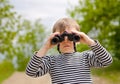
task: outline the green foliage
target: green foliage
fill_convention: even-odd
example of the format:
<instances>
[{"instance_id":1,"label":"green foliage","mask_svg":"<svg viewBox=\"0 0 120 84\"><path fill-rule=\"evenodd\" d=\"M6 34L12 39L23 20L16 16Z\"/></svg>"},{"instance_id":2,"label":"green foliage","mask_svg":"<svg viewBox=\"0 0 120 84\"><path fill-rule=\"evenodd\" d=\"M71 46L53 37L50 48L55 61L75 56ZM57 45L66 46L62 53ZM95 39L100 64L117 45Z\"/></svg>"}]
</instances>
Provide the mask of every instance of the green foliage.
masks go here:
<instances>
[{"instance_id":1,"label":"green foliage","mask_svg":"<svg viewBox=\"0 0 120 84\"><path fill-rule=\"evenodd\" d=\"M23 18L15 12L13 10L13 6L9 4L9 1L7 0L0 0L0 31L0 50L1 56L3 56L5 57L4 60L7 60L14 64L15 68L20 71L25 70L25 67L29 59L33 54L34 51L39 49L43 43L45 36L46 36L44 32L44 28L42 24L41 24L39 19L34 22L32 22Z\"/></svg>"},{"instance_id":2,"label":"green foliage","mask_svg":"<svg viewBox=\"0 0 120 84\"><path fill-rule=\"evenodd\" d=\"M77 51L81 52L89 49L89 47L87 45L83 44L77 44Z\"/></svg>"},{"instance_id":3,"label":"green foliage","mask_svg":"<svg viewBox=\"0 0 120 84\"><path fill-rule=\"evenodd\" d=\"M72 9L74 10L68 10L68 14L69 13L71 17L75 18L77 20L81 27L81 31L86 32L84 33L88 33L89 36L95 39L97 38L103 46L107 48L107 50L109 50L113 56L114 57L118 58L119 60L120 58L120 41L119 37L120 27L120 0L101 0L103 1L99 0L79 0L79 4Z\"/></svg>"},{"instance_id":4,"label":"green foliage","mask_svg":"<svg viewBox=\"0 0 120 84\"><path fill-rule=\"evenodd\" d=\"M24 71L25 70L28 63L30 59L28 58L22 57L25 55L22 55L17 58L19 59L23 59L21 60L17 60L18 67L17 70L20 71Z\"/></svg>"},{"instance_id":5,"label":"green foliage","mask_svg":"<svg viewBox=\"0 0 120 84\"><path fill-rule=\"evenodd\" d=\"M9 77L14 71L14 67L12 63L8 61L3 61L5 62L0 63L0 84L2 83L2 81Z\"/></svg>"}]
</instances>

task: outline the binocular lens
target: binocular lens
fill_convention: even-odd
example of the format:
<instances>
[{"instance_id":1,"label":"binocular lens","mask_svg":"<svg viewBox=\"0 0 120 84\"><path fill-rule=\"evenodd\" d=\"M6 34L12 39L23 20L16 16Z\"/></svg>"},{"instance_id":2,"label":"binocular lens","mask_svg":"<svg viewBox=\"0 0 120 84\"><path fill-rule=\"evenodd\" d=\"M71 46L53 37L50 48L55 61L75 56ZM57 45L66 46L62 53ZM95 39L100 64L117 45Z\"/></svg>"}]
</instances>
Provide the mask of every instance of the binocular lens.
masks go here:
<instances>
[{"instance_id":1,"label":"binocular lens","mask_svg":"<svg viewBox=\"0 0 120 84\"><path fill-rule=\"evenodd\" d=\"M55 44L59 42L59 38L58 37L54 37L51 42L53 44Z\"/></svg>"},{"instance_id":2,"label":"binocular lens","mask_svg":"<svg viewBox=\"0 0 120 84\"><path fill-rule=\"evenodd\" d=\"M60 42L62 42L62 38L58 35L57 35L51 40L51 44L56 44Z\"/></svg>"},{"instance_id":3,"label":"binocular lens","mask_svg":"<svg viewBox=\"0 0 120 84\"><path fill-rule=\"evenodd\" d=\"M73 40L74 42L78 42L80 39L80 37L76 35L73 37Z\"/></svg>"}]
</instances>

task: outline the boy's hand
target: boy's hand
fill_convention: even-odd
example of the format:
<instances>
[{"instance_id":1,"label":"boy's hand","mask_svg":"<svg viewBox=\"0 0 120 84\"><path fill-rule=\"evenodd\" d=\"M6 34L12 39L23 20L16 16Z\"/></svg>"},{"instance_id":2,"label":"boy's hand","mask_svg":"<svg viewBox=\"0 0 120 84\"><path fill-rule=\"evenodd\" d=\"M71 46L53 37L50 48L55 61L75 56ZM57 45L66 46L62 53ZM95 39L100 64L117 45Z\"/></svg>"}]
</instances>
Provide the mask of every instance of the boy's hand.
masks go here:
<instances>
[{"instance_id":1,"label":"boy's hand","mask_svg":"<svg viewBox=\"0 0 120 84\"><path fill-rule=\"evenodd\" d=\"M51 40L57 35L60 35L60 32L54 32L56 33L52 33L48 38L47 41L44 46L47 46L45 47L49 49L56 45L57 44L52 45L54 44L51 44Z\"/></svg>"},{"instance_id":2,"label":"boy's hand","mask_svg":"<svg viewBox=\"0 0 120 84\"><path fill-rule=\"evenodd\" d=\"M72 30L72 33L74 33L79 36L80 36L80 43L83 43L91 46L96 44L94 40L93 40L89 37L83 32L75 31L77 30Z\"/></svg>"},{"instance_id":3,"label":"boy's hand","mask_svg":"<svg viewBox=\"0 0 120 84\"><path fill-rule=\"evenodd\" d=\"M37 50L36 56L42 57L45 56L45 55L49 49L53 47L54 46L56 45L52 45L51 42L52 38L56 35L57 35L61 34L58 32L54 32L56 33L52 33L47 40L47 41L42 48L38 51Z\"/></svg>"}]
</instances>

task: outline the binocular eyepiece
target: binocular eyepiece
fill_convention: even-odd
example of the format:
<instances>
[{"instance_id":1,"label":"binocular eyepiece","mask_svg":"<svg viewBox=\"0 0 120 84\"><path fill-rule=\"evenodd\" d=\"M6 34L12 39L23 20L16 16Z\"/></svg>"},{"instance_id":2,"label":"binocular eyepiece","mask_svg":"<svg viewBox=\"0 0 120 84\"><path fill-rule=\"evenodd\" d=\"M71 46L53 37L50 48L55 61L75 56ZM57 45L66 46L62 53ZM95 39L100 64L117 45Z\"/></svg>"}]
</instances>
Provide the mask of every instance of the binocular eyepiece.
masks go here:
<instances>
[{"instance_id":1,"label":"binocular eyepiece","mask_svg":"<svg viewBox=\"0 0 120 84\"><path fill-rule=\"evenodd\" d=\"M64 37L67 36L69 38L67 39L74 42L78 42L80 40L80 36L76 35L73 33L72 34L68 33L65 31L64 33L60 35L56 35L51 41L51 44L56 44L61 42L64 41Z\"/></svg>"}]
</instances>

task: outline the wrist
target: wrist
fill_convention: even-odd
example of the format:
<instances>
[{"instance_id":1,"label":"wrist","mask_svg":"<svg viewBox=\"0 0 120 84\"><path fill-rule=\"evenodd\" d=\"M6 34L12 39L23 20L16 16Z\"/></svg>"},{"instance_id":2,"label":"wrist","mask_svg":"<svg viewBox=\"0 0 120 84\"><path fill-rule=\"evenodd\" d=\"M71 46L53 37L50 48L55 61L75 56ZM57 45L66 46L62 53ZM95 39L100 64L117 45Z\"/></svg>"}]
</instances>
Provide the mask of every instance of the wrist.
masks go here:
<instances>
[{"instance_id":1,"label":"wrist","mask_svg":"<svg viewBox=\"0 0 120 84\"><path fill-rule=\"evenodd\" d=\"M41 57L45 56L47 52L47 51L50 49L46 47L48 46L44 46L34 54L36 54L36 56Z\"/></svg>"},{"instance_id":2,"label":"wrist","mask_svg":"<svg viewBox=\"0 0 120 84\"><path fill-rule=\"evenodd\" d=\"M97 44L96 43L94 40L90 39L88 43L89 46L93 46Z\"/></svg>"}]
</instances>

